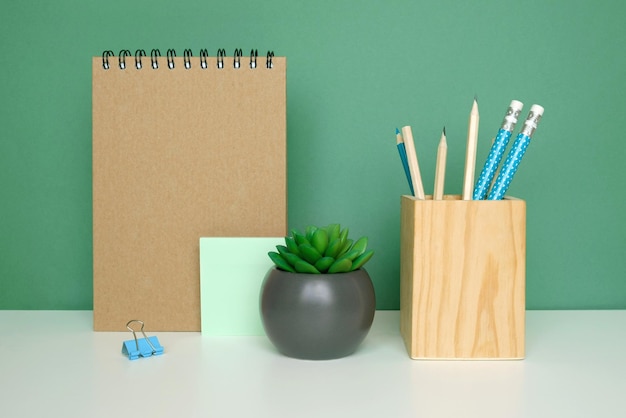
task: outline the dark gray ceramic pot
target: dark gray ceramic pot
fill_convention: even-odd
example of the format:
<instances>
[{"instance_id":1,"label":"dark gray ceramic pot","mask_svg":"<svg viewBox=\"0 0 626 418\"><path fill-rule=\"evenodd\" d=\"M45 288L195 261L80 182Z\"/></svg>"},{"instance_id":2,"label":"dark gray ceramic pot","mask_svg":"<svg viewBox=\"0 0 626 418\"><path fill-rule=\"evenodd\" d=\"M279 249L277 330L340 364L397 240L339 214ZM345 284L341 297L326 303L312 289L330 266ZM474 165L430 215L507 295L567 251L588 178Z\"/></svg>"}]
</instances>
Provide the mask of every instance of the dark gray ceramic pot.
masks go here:
<instances>
[{"instance_id":1,"label":"dark gray ceramic pot","mask_svg":"<svg viewBox=\"0 0 626 418\"><path fill-rule=\"evenodd\" d=\"M306 274L285 272L273 266L266 275L261 289L260 300L260 310L264 328L269 339L281 353L290 357L313 360L335 359L352 354L367 335L372 324L375 312L375 293L370 277L366 270L360 269L352 272L335 274Z\"/></svg>"}]
</instances>

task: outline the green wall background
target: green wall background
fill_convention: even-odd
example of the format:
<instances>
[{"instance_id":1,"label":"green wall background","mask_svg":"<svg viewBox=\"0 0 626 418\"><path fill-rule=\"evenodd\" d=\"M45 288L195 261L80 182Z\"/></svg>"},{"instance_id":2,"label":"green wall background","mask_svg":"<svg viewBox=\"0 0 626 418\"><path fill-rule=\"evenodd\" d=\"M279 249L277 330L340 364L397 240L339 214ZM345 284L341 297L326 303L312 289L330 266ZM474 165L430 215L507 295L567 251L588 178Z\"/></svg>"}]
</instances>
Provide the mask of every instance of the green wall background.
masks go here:
<instances>
[{"instance_id":1,"label":"green wall background","mask_svg":"<svg viewBox=\"0 0 626 418\"><path fill-rule=\"evenodd\" d=\"M412 125L426 191L432 192L436 149L442 127L447 127L449 149L446 193L461 193L467 120L474 95L478 96L481 117L477 165L483 163L510 99L525 102L524 117L533 102L543 105L546 111L509 193L527 201L527 305L528 309L601 308L626 308L626 244L624 176L626 99L624 1L475 0L470 2L443 0L325 1L301 2L290 0L247 1L79 0L40 1L26 0L0 4L0 309L88 309L92 308L91 157L91 58L104 50L168 48L216 51L225 47L230 57L235 48L270 50L288 58L288 121L289 227L338 222L350 227L354 235L368 235L377 253L369 265L381 310L399 308L399 200L408 189L395 147L395 127Z\"/></svg>"}]
</instances>

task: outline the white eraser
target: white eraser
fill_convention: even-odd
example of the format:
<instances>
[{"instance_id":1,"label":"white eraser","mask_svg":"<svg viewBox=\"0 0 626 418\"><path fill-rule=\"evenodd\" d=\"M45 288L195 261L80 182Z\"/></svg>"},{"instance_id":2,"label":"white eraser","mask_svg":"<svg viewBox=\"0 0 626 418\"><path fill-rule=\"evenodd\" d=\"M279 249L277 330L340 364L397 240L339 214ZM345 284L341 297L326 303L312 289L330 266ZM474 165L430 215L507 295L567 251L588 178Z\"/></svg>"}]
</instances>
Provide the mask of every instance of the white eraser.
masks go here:
<instances>
[{"instance_id":1,"label":"white eraser","mask_svg":"<svg viewBox=\"0 0 626 418\"><path fill-rule=\"evenodd\" d=\"M517 100L512 100L510 104L510 108L517 111L521 111L523 107L523 103Z\"/></svg>"},{"instance_id":2,"label":"white eraser","mask_svg":"<svg viewBox=\"0 0 626 418\"><path fill-rule=\"evenodd\" d=\"M544 111L544 108L541 106L537 104L533 104L531 107L530 112L535 115L542 115Z\"/></svg>"}]
</instances>

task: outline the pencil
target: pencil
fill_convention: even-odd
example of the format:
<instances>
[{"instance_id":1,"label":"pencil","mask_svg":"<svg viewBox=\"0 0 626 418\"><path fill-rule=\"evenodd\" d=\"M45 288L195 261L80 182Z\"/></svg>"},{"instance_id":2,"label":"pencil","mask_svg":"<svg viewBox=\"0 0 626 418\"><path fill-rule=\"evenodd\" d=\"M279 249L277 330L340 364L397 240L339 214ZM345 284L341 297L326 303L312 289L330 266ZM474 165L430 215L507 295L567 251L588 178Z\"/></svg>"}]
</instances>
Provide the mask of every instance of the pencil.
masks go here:
<instances>
[{"instance_id":1,"label":"pencil","mask_svg":"<svg viewBox=\"0 0 626 418\"><path fill-rule=\"evenodd\" d=\"M533 134L544 112L544 108L538 104L533 104L521 132L518 135L512 146L499 174L495 181L491 190L486 200L502 200L514 176L530 142Z\"/></svg>"},{"instance_id":2,"label":"pencil","mask_svg":"<svg viewBox=\"0 0 626 418\"><path fill-rule=\"evenodd\" d=\"M409 186L411 193L414 197L414 191L409 168L407 158L405 144L399 129L396 127L396 132L397 146L400 157L405 173Z\"/></svg>"},{"instance_id":3,"label":"pencil","mask_svg":"<svg viewBox=\"0 0 626 418\"><path fill-rule=\"evenodd\" d=\"M494 173L493 178L492 180L497 178L501 169L501 168L500 164L496 169ZM493 187L493 180L490 185L487 193L489 193ZM493 147L496 138L493 138L491 143ZM487 196L485 196L482 200L486 199ZM474 200L476 200L475 198Z\"/></svg>"},{"instance_id":4,"label":"pencil","mask_svg":"<svg viewBox=\"0 0 626 418\"><path fill-rule=\"evenodd\" d=\"M402 128L402 134L405 146L411 179L412 181L414 191L414 195L417 199L424 200L425 198L422 180L420 171L411 128L409 125Z\"/></svg>"},{"instance_id":5,"label":"pencil","mask_svg":"<svg viewBox=\"0 0 626 418\"><path fill-rule=\"evenodd\" d=\"M484 200L487 196L493 179L496 178L495 174L498 170L499 165L511 137L521 111L523 107L522 103L516 100L512 100L507 110L503 121L496 137L492 143L487 159L480 173L473 192L473 200Z\"/></svg>"},{"instance_id":6,"label":"pencil","mask_svg":"<svg viewBox=\"0 0 626 418\"><path fill-rule=\"evenodd\" d=\"M477 101L475 96L470 114L468 128L467 142L465 166L464 181L463 185L462 200L471 200L472 196L474 181L474 176L476 157L478 135L479 121L479 115Z\"/></svg>"},{"instance_id":7,"label":"pencil","mask_svg":"<svg viewBox=\"0 0 626 418\"><path fill-rule=\"evenodd\" d=\"M434 189L433 200L443 200L445 177L446 164L447 152L447 147L445 127L444 126L438 148L436 166Z\"/></svg>"}]
</instances>

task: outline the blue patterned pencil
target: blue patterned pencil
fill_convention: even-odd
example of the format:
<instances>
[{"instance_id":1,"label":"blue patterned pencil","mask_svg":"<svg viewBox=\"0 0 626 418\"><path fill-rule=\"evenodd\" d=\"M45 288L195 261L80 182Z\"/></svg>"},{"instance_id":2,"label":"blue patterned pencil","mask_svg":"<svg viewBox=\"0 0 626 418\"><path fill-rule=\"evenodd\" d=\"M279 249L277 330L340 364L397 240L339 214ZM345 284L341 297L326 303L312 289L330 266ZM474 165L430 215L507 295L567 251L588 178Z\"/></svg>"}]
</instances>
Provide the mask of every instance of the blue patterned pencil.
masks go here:
<instances>
[{"instance_id":1,"label":"blue patterned pencil","mask_svg":"<svg viewBox=\"0 0 626 418\"><path fill-rule=\"evenodd\" d=\"M542 106L534 104L531 108L528 116L521 131L518 135L494 184L488 196L488 200L501 200L504 196L509 187L511 181L517 170L523 156L530 142L532 136L543 114L544 109Z\"/></svg>"},{"instance_id":2,"label":"blue patterned pencil","mask_svg":"<svg viewBox=\"0 0 626 418\"><path fill-rule=\"evenodd\" d=\"M504 154L506 148L509 142L516 124L523 105L520 101L512 100L508 108L501 126L493 143L486 161L479 176L473 192L473 200L482 200L486 198L497 168Z\"/></svg>"}]
</instances>

